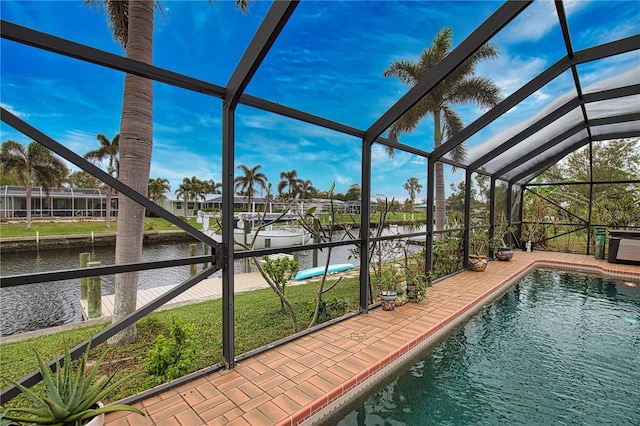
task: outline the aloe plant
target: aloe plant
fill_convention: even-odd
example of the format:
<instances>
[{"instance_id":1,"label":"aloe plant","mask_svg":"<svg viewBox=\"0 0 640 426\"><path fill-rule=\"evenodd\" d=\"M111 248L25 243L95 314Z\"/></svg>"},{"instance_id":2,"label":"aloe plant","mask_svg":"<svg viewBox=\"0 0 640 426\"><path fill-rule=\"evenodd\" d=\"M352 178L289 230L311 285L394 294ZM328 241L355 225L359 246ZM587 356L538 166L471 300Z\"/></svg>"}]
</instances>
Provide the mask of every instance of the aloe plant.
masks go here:
<instances>
[{"instance_id":1,"label":"aloe plant","mask_svg":"<svg viewBox=\"0 0 640 426\"><path fill-rule=\"evenodd\" d=\"M115 372L109 376L98 375L98 368L104 359L106 352L102 355L87 375L87 363L90 344L83 355L75 372L72 367L69 349L65 348L63 369L57 361L55 375L43 361L38 352L34 349L46 391L46 396L42 397L31 390L10 379L7 379L19 388L27 398L33 402L36 407L11 407L0 412L0 423L5 424L36 424L65 426L69 425L80 426L92 418L104 413L119 411L129 411L144 415L139 409L126 405L115 405L99 407L98 402L124 382L130 378L130 375L114 382Z\"/></svg>"}]
</instances>

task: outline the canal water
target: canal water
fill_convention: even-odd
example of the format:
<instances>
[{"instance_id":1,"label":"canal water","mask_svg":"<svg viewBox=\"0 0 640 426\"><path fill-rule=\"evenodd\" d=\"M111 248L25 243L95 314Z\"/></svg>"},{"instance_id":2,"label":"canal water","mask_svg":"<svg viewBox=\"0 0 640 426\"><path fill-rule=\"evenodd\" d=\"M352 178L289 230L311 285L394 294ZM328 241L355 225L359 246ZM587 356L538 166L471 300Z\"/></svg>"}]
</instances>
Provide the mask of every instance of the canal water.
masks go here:
<instances>
[{"instance_id":1,"label":"canal water","mask_svg":"<svg viewBox=\"0 0 640 426\"><path fill-rule=\"evenodd\" d=\"M25 285L0 289L0 336L4 336L82 321L82 315L79 301L80 297L80 285L77 279ZM115 247L98 247L90 248L76 248L9 253L3 251L0 264L0 275L4 276L79 268L79 253L91 252L92 261L99 261L103 266L114 265ZM179 284L189 277L189 266L182 266L140 272L139 281L139 289ZM143 261L154 261L184 258L189 255L189 243L163 243L146 245L143 249ZM345 246L332 249L330 263L358 263L352 252L355 246ZM302 250L298 254L301 270L313 267L313 250ZM114 294L114 275L104 275L102 279L102 295ZM324 265L328 251L326 249L318 252L318 265ZM244 273L244 267L241 261L237 261L234 268L236 273ZM336 232L333 240L341 240L345 237L344 233ZM202 245L198 243L198 255L205 253ZM217 272L212 277L220 277L221 273Z\"/></svg>"}]
</instances>

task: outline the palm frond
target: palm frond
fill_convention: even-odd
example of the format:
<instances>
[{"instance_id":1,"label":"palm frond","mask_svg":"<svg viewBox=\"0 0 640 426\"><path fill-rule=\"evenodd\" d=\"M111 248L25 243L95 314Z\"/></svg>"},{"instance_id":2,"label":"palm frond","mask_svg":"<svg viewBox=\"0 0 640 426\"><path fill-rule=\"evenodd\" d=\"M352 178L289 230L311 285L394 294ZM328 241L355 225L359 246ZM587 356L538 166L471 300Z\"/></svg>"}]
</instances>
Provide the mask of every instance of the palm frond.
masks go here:
<instances>
[{"instance_id":1,"label":"palm frond","mask_svg":"<svg viewBox=\"0 0 640 426\"><path fill-rule=\"evenodd\" d=\"M482 108L491 108L498 104L501 99L500 88L489 79L482 77L472 77L460 82L449 94L449 100L451 104L460 104L472 102Z\"/></svg>"},{"instance_id":2,"label":"palm frond","mask_svg":"<svg viewBox=\"0 0 640 426\"><path fill-rule=\"evenodd\" d=\"M400 60L392 63L383 73L383 77L389 77L394 76L398 77L401 82L409 86L415 85L420 78L422 73L417 65L409 61L404 60Z\"/></svg>"}]
</instances>

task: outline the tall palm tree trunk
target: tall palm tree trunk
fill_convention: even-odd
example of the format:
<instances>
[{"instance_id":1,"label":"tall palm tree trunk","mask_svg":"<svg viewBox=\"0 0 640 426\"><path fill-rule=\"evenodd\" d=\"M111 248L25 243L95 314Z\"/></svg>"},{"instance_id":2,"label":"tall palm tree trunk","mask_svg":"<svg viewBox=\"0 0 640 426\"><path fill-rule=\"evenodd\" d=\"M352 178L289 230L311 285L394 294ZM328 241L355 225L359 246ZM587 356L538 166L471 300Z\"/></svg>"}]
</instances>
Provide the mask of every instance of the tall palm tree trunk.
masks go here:
<instances>
[{"instance_id":1,"label":"tall palm tree trunk","mask_svg":"<svg viewBox=\"0 0 640 426\"><path fill-rule=\"evenodd\" d=\"M32 223L31 201L32 195L32 184L27 182L26 187L26 218L27 220L26 229L31 229Z\"/></svg>"},{"instance_id":2,"label":"tall palm tree trunk","mask_svg":"<svg viewBox=\"0 0 640 426\"><path fill-rule=\"evenodd\" d=\"M435 197L436 209L435 220L436 230L444 230L446 210L445 203L444 166L442 162L435 162ZM442 133L440 115L440 111L436 111L434 114L434 150L441 146L442 142Z\"/></svg>"},{"instance_id":3,"label":"tall palm tree trunk","mask_svg":"<svg viewBox=\"0 0 640 426\"><path fill-rule=\"evenodd\" d=\"M188 218L188 202L190 198L189 193L187 192L185 192L184 197L184 208L183 208L185 219Z\"/></svg>"},{"instance_id":4,"label":"tall palm tree trunk","mask_svg":"<svg viewBox=\"0 0 640 426\"><path fill-rule=\"evenodd\" d=\"M106 214L105 225L108 229L109 228L111 224L111 206L112 192L112 188L109 186L107 186L106 193Z\"/></svg>"},{"instance_id":5,"label":"tall palm tree trunk","mask_svg":"<svg viewBox=\"0 0 640 426\"><path fill-rule=\"evenodd\" d=\"M143 195L147 194L152 148L153 124L152 118L153 90L153 81L127 73L125 81L120 137L120 177L121 181ZM141 260L144 225L144 207L122 195L119 201L115 264L138 262ZM126 48L128 58L152 64L152 51L154 8L154 0L129 1L128 41ZM114 322L121 319L136 309L138 272L118 274L115 281ZM132 325L111 339L112 344L136 340L136 327Z\"/></svg>"}]
</instances>

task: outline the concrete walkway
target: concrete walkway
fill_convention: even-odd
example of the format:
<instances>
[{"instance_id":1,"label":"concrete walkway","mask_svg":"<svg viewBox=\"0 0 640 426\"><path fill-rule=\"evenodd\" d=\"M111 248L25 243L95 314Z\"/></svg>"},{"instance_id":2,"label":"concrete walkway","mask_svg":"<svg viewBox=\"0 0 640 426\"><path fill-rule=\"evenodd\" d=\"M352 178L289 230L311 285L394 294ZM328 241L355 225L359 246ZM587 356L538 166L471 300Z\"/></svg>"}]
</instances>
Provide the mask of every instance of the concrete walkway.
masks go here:
<instances>
[{"instance_id":1,"label":"concrete walkway","mask_svg":"<svg viewBox=\"0 0 640 426\"><path fill-rule=\"evenodd\" d=\"M196 285L173 299L162 307L162 309L172 308L181 305L222 298L222 278L210 278L202 281ZM269 285L259 272L251 272L234 275L234 281L235 293L240 293L268 287ZM137 297L137 305L136 310L175 287L176 285L169 286L162 286L139 291ZM114 295L102 296L102 316L100 317L105 319L113 315L114 305ZM80 300L84 318L88 318L88 308L86 300Z\"/></svg>"}]
</instances>

